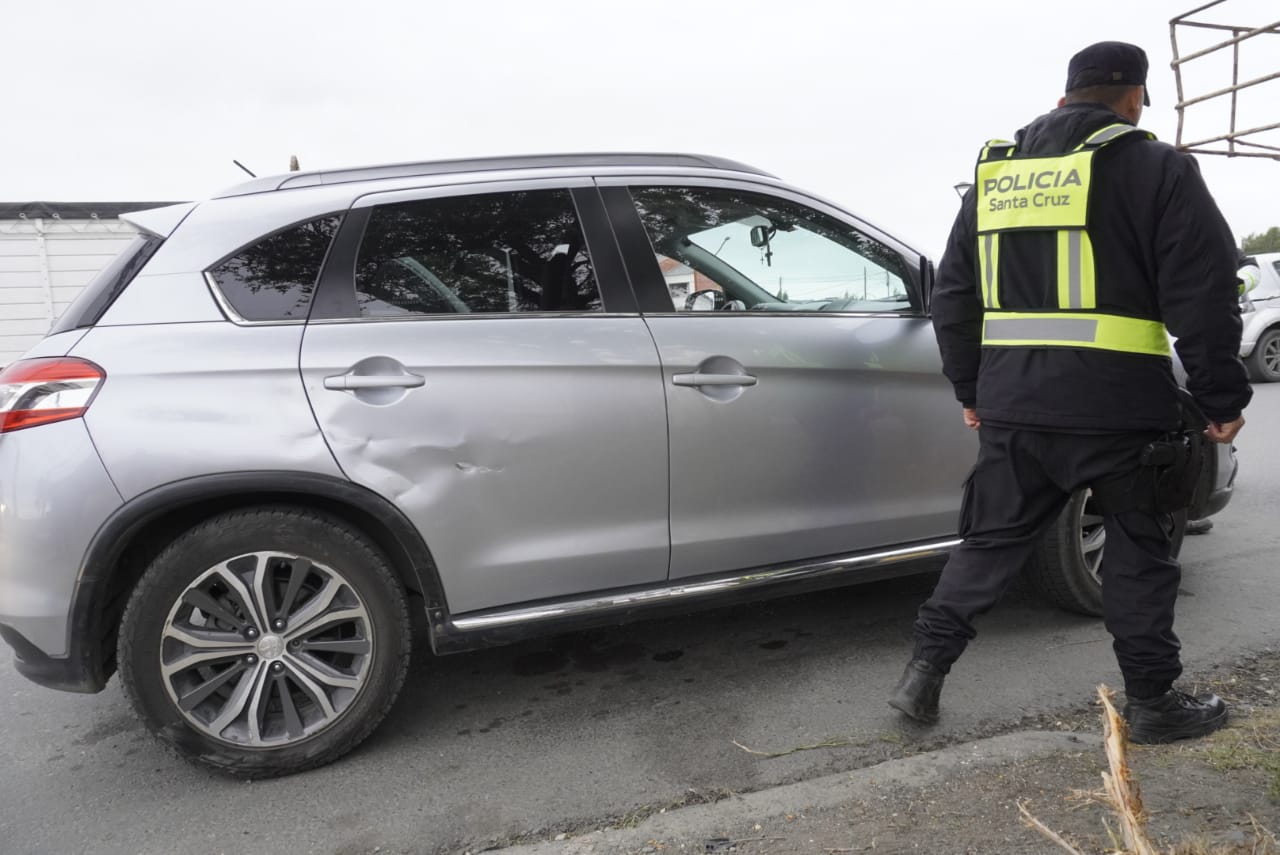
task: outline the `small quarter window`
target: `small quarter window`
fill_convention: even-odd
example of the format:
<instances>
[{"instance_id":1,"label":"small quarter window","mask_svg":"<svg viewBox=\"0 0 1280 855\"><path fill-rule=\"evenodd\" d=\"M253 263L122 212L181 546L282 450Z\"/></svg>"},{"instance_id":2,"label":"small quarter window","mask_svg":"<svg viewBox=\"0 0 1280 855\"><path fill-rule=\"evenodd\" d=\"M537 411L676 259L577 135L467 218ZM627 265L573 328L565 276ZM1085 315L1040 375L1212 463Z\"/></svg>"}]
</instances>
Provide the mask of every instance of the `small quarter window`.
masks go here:
<instances>
[{"instance_id":1,"label":"small quarter window","mask_svg":"<svg viewBox=\"0 0 1280 855\"><path fill-rule=\"evenodd\" d=\"M272 235L245 249L211 269L209 273L225 300L240 317L249 321L272 321L305 320L321 267L340 220L339 216L331 216L298 225Z\"/></svg>"}]
</instances>

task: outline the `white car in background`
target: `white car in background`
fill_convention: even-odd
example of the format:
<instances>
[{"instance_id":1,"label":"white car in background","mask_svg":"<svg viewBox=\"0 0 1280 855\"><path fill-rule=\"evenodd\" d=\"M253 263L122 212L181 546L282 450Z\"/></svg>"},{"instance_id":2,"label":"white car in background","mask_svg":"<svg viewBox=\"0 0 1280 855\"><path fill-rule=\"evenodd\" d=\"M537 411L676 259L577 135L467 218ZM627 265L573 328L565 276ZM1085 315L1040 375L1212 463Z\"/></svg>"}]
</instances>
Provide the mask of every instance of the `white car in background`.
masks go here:
<instances>
[{"instance_id":1,"label":"white car in background","mask_svg":"<svg viewBox=\"0 0 1280 855\"><path fill-rule=\"evenodd\" d=\"M1243 326L1242 344L1240 354L1249 370L1250 377L1255 382L1280 382L1280 252L1254 254L1261 271L1258 286L1241 301Z\"/></svg>"}]
</instances>

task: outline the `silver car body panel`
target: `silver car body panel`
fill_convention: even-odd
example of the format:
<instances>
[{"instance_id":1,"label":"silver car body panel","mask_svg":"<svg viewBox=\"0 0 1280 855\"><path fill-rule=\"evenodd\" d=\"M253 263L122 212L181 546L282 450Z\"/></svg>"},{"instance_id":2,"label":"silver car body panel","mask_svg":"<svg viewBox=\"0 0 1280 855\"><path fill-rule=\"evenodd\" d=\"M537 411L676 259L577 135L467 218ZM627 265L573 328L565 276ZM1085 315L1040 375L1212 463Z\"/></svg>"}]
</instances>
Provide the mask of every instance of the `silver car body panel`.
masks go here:
<instances>
[{"instance_id":1,"label":"silver car body panel","mask_svg":"<svg viewBox=\"0 0 1280 855\"><path fill-rule=\"evenodd\" d=\"M340 476L313 417L299 379L297 359L303 328L299 326L239 327L224 321L210 323L93 327L71 353L103 365L108 374L84 419L109 472L126 500L169 482L208 474L256 470L291 470Z\"/></svg>"},{"instance_id":2,"label":"silver car body panel","mask_svg":"<svg viewBox=\"0 0 1280 855\"><path fill-rule=\"evenodd\" d=\"M169 237L186 216L198 206L196 202L172 205L120 215L121 220L140 231L160 237Z\"/></svg>"},{"instance_id":3,"label":"silver car body panel","mask_svg":"<svg viewBox=\"0 0 1280 855\"><path fill-rule=\"evenodd\" d=\"M145 274L138 275L110 306L98 323L100 327L160 324L179 324L224 321L225 317L211 293L205 278L199 272L173 274Z\"/></svg>"},{"instance_id":4,"label":"silver car body panel","mask_svg":"<svg viewBox=\"0 0 1280 855\"><path fill-rule=\"evenodd\" d=\"M1242 315L1243 329L1240 356L1245 359L1251 356L1258 342L1264 333L1280 324L1280 296L1272 297L1256 298L1252 300L1253 310Z\"/></svg>"},{"instance_id":5,"label":"silver car body panel","mask_svg":"<svg viewBox=\"0 0 1280 855\"><path fill-rule=\"evenodd\" d=\"M36 344L23 355L23 359L58 357L67 355L76 344L86 333L88 329L74 329L48 336Z\"/></svg>"},{"instance_id":6,"label":"silver car body panel","mask_svg":"<svg viewBox=\"0 0 1280 855\"><path fill-rule=\"evenodd\" d=\"M961 485L976 456L976 433L963 429L949 384L942 375L931 326L926 319L889 316L758 316L753 313L687 313L681 316L648 318L663 364L671 437L672 578L820 557L955 534ZM673 376L728 363L758 380L729 401L712 396L708 390L676 385ZM902 437L925 427L930 441L906 443Z\"/></svg>"},{"instance_id":7,"label":"silver car body panel","mask_svg":"<svg viewBox=\"0 0 1280 855\"><path fill-rule=\"evenodd\" d=\"M348 477L389 499L417 526L433 553L451 611L458 612L591 590L658 582L666 578L669 554L666 421L656 351L643 321L637 317L471 317L308 325L301 355L305 387L334 454ZM383 374L399 370L424 378L421 388L352 391L326 388L324 379L365 370Z\"/></svg>"},{"instance_id":8,"label":"silver car body panel","mask_svg":"<svg viewBox=\"0 0 1280 855\"><path fill-rule=\"evenodd\" d=\"M122 504L122 498L110 480L81 420L72 420L6 433L0 441L0 540L0 624L9 625L50 656L66 656L68 649L69 607L84 553L101 523Z\"/></svg>"}]
</instances>

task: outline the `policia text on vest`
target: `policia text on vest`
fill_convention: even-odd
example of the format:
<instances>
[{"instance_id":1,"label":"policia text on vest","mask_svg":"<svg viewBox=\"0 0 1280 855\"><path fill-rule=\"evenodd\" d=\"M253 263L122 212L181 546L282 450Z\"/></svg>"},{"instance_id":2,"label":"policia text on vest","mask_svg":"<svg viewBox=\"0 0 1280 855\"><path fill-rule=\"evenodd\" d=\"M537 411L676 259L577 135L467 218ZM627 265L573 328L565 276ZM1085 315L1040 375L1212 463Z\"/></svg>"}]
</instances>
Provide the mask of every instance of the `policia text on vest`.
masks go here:
<instances>
[{"instance_id":1,"label":"policia text on vest","mask_svg":"<svg viewBox=\"0 0 1280 855\"><path fill-rule=\"evenodd\" d=\"M1019 165L1028 171L984 178L982 192L987 199L988 213L995 213L1012 209L1070 207L1081 204L1080 197L1084 195L1084 183L1077 168L1062 169L1048 168L1038 171L1039 161L1024 161ZM1074 194L1070 191L1071 187L1081 188ZM1048 193L1043 191L1058 191L1061 187L1061 192Z\"/></svg>"}]
</instances>

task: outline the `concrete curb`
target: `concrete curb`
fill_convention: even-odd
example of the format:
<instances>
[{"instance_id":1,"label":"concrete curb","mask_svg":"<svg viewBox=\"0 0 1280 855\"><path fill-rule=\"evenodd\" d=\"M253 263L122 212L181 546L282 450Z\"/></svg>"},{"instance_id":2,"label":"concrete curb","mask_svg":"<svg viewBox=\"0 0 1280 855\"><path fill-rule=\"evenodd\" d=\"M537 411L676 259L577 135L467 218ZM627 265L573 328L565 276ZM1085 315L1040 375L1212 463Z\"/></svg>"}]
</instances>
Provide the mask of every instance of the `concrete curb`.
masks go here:
<instances>
[{"instance_id":1,"label":"concrete curb","mask_svg":"<svg viewBox=\"0 0 1280 855\"><path fill-rule=\"evenodd\" d=\"M663 844L663 851L703 852L709 839L741 837L741 830L759 824L777 827L774 821L809 810L827 808L871 796L889 786L925 786L957 775L1010 762L1039 759L1063 753L1075 753L1100 748L1102 739L1097 735L1024 730L854 770L729 798L716 803L692 806L651 816L633 828L595 831L564 840L519 845L496 851L504 855L620 855L653 850L654 842Z\"/></svg>"}]
</instances>

